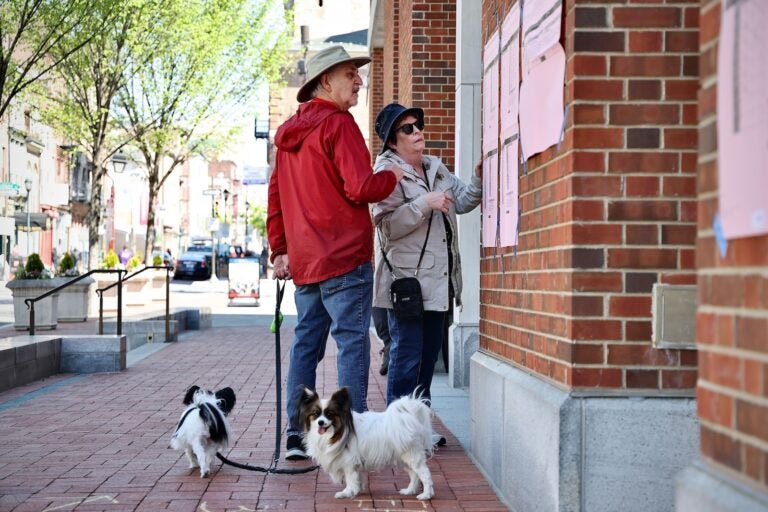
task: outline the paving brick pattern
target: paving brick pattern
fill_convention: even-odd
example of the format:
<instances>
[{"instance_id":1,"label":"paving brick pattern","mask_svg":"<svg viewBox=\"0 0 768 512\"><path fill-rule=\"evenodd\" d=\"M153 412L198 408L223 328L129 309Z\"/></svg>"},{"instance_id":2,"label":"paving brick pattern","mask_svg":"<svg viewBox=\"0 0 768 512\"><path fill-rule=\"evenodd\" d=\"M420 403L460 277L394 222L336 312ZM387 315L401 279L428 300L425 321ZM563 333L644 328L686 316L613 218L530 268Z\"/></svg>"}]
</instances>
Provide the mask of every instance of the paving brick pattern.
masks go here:
<instances>
[{"instance_id":1,"label":"paving brick pattern","mask_svg":"<svg viewBox=\"0 0 768 512\"><path fill-rule=\"evenodd\" d=\"M150 511L169 510L193 512L272 510L309 511L433 510L446 511L507 511L455 438L435 418L435 428L447 433L448 445L439 449L429 463L435 483L435 498L427 503L400 496L395 489L407 485L407 475L401 469L369 473L366 490L355 499L338 500L332 495L340 489L324 473L316 471L301 475L269 475L216 464L212 478L201 479L198 472L188 469L185 456L167 446L182 409L181 401L186 388L194 384L209 388L230 386L236 390L238 401L231 418L235 440L227 456L233 460L260 466L268 465L274 451L276 414L274 337L265 326L256 325L248 327L224 327L191 333L180 342L172 344L121 373L80 376L60 375L0 394L0 511ZM318 389L327 395L336 387L335 347L332 342L318 370ZM369 404L374 410L384 407L385 379L378 375L379 355L372 350ZM283 379L287 371L287 351L292 329L287 324L283 329ZM304 464L279 461L278 468L298 467ZM280 447L284 454L284 435Z\"/></svg>"}]
</instances>

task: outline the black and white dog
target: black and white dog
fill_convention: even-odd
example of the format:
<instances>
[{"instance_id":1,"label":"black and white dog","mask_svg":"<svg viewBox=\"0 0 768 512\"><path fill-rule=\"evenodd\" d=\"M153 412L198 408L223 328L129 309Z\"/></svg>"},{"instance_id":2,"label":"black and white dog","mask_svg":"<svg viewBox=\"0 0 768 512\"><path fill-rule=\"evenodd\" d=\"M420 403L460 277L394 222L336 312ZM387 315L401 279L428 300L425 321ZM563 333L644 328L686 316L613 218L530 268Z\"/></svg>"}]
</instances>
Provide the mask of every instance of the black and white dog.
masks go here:
<instances>
[{"instance_id":1,"label":"black and white dog","mask_svg":"<svg viewBox=\"0 0 768 512\"><path fill-rule=\"evenodd\" d=\"M367 470L377 470L387 466L403 466L411 477L408 487L399 491L403 495L417 494L419 482L423 485L423 492L416 497L421 500L428 500L434 496L433 481L426 461L433 449L431 437L431 411L424 401L416 397L406 396L392 402L384 412L373 412L357 413L352 410L350 397L346 388L339 389L328 399L321 399L317 393L307 388L302 388L299 404L299 417L305 433L304 440L308 453L330 476L335 483L345 482L346 488L335 494L335 498L352 498L362 490L361 472Z\"/></svg>"},{"instance_id":2,"label":"black and white dog","mask_svg":"<svg viewBox=\"0 0 768 512\"><path fill-rule=\"evenodd\" d=\"M235 405L236 399L234 391L228 387L215 392L204 390L195 385L186 392L183 402L187 407L182 415L170 442L171 449L184 450L192 468L200 467L200 473L202 478L209 477L211 465L217 452L227 448L231 434L230 428L227 416Z\"/></svg>"}]
</instances>

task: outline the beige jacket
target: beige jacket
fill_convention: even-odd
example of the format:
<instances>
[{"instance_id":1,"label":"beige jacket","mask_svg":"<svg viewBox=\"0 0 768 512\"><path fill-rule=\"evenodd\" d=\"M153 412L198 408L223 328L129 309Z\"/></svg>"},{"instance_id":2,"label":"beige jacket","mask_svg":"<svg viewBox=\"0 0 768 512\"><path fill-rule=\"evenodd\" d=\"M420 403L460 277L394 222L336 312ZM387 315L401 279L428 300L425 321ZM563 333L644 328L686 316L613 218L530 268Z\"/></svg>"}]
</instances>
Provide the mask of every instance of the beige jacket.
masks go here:
<instances>
[{"instance_id":1,"label":"beige jacket","mask_svg":"<svg viewBox=\"0 0 768 512\"><path fill-rule=\"evenodd\" d=\"M372 210L376 227L375 254L374 306L388 308L392 307L389 295L389 289L393 278L382 257L381 247L382 243L388 259L397 278L414 275L421 250L426 238L429 218L433 217L425 252L416 276L421 285L425 311L447 311L449 298L449 269L446 230L441 212L434 212L428 205L424 197L429 191L426 185L413 168L388 149L377 157L374 167L375 173L394 163L404 170L405 176L387 199L373 205ZM462 286L456 215L470 212L480 203L482 194L482 180L473 174L469 186L451 173L437 157L423 156L422 160L431 189L450 192L454 201L447 216L453 233L452 246L453 263L451 277L456 297L456 304L461 305L460 297Z\"/></svg>"}]
</instances>

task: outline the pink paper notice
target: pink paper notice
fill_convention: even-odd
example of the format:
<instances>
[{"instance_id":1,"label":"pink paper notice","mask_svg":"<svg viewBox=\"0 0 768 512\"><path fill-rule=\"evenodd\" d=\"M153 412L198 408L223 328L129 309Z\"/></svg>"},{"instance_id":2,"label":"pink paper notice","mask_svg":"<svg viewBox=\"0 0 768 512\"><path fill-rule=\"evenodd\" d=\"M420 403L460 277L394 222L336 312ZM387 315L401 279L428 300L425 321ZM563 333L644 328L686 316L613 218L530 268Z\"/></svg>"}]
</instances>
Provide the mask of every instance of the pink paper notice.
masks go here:
<instances>
[{"instance_id":1,"label":"pink paper notice","mask_svg":"<svg viewBox=\"0 0 768 512\"><path fill-rule=\"evenodd\" d=\"M500 190L500 206L499 210L500 220L500 246L517 246L519 200L518 199L518 143L516 139L503 147L501 155Z\"/></svg>"},{"instance_id":2,"label":"pink paper notice","mask_svg":"<svg viewBox=\"0 0 768 512\"><path fill-rule=\"evenodd\" d=\"M482 246L487 247L496 247L497 222L498 216L498 201L497 197L498 185L498 154L495 153L485 158L483 164L483 189L482 212Z\"/></svg>"},{"instance_id":3,"label":"pink paper notice","mask_svg":"<svg viewBox=\"0 0 768 512\"><path fill-rule=\"evenodd\" d=\"M717 108L719 186L719 207L725 239L749 237L768 233L768 94L764 91L768 80L768 3L764 0L741 0L737 2L723 2L718 61Z\"/></svg>"},{"instance_id":4,"label":"pink paper notice","mask_svg":"<svg viewBox=\"0 0 768 512\"><path fill-rule=\"evenodd\" d=\"M501 87L500 99L501 105L501 137L502 145L511 138L519 134L518 112L519 108L519 89L520 75L519 68L520 62L519 58L520 44L520 11L519 2L514 5L502 24Z\"/></svg>"},{"instance_id":5,"label":"pink paper notice","mask_svg":"<svg viewBox=\"0 0 768 512\"><path fill-rule=\"evenodd\" d=\"M531 64L527 72L524 71L523 79L520 89L520 115L521 149L524 159L542 151L559 142L562 129L564 111L563 88L565 73L565 53L561 45L557 44Z\"/></svg>"},{"instance_id":6,"label":"pink paper notice","mask_svg":"<svg viewBox=\"0 0 768 512\"><path fill-rule=\"evenodd\" d=\"M499 246L513 246L517 244L518 202L518 172L519 122L518 118L519 102L520 62L519 58L520 44L520 5L518 1L512 8L502 24L501 89L501 137L499 207Z\"/></svg>"},{"instance_id":7,"label":"pink paper notice","mask_svg":"<svg viewBox=\"0 0 768 512\"><path fill-rule=\"evenodd\" d=\"M559 43L562 13L562 0L526 0L523 11L523 68L524 72L527 65L546 53L553 46Z\"/></svg>"},{"instance_id":8,"label":"pink paper notice","mask_svg":"<svg viewBox=\"0 0 768 512\"><path fill-rule=\"evenodd\" d=\"M483 98L482 102L483 108L483 135L482 150L484 156L497 148L498 143L499 109L499 66L498 54L499 48L499 33L497 30L488 41L484 49L483 60L483 66L484 72L482 85L483 89Z\"/></svg>"}]
</instances>

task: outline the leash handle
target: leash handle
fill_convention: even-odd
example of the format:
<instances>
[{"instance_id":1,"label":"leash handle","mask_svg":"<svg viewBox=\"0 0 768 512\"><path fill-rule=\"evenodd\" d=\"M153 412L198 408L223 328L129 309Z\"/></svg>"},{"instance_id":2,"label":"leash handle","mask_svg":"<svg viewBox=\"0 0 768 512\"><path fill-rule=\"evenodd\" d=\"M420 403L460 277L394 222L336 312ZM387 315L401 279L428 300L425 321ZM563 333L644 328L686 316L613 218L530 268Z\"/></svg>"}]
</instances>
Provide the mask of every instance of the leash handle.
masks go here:
<instances>
[{"instance_id":1,"label":"leash handle","mask_svg":"<svg viewBox=\"0 0 768 512\"><path fill-rule=\"evenodd\" d=\"M276 417L275 440L275 449L273 455L273 465L276 466L280 458L280 448L282 423L281 414L282 409L281 400L282 393L281 386L282 379L281 374L281 348L280 343L281 317L281 305L285 289L285 282L281 285L281 279L276 279L276 298L274 318L275 332L275 351L276 363L275 367L276 391Z\"/></svg>"}]
</instances>

